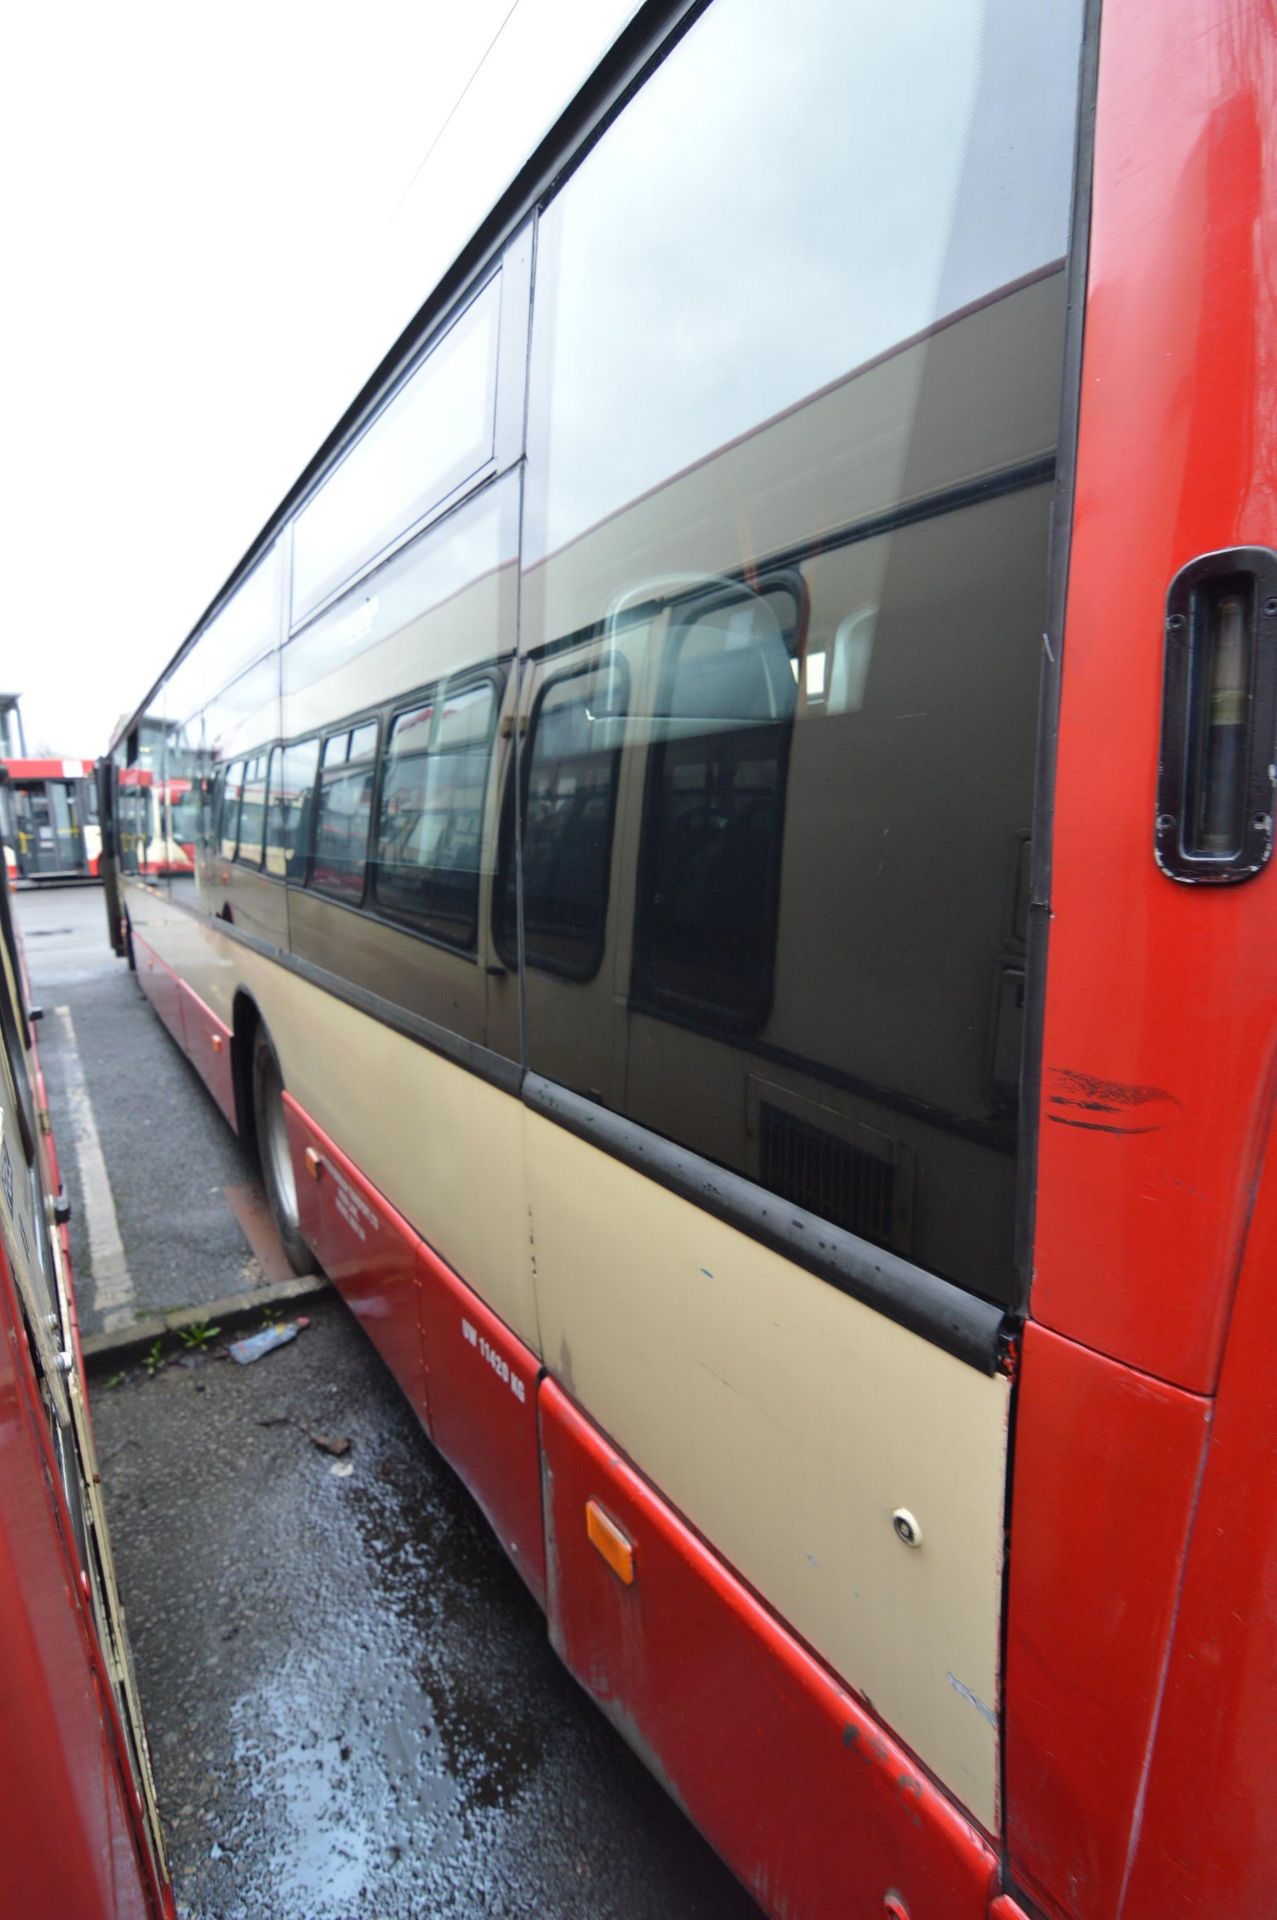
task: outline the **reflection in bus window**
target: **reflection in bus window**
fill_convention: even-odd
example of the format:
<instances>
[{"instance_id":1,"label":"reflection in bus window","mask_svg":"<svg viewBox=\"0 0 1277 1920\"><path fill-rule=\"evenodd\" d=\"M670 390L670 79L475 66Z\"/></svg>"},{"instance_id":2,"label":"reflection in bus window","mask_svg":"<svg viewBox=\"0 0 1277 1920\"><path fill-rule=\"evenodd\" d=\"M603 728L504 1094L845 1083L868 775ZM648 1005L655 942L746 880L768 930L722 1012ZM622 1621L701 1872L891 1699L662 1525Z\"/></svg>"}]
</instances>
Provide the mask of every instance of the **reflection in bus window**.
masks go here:
<instances>
[{"instance_id":1,"label":"reflection in bus window","mask_svg":"<svg viewBox=\"0 0 1277 1920\"><path fill-rule=\"evenodd\" d=\"M132 766L122 771L119 792L119 850L121 854L121 865L127 874L145 874L151 870L150 849L152 802L149 773Z\"/></svg>"},{"instance_id":2,"label":"reflection in bus window","mask_svg":"<svg viewBox=\"0 0 1277 1920\"><path fill-rule=\"evenodd\" d=\"M266 871L278 877L303 879L308 848L314 786L319 754L318 741L312 740L272 749L270 760L265 861Z\"/></svg>"},{"instance_id":3,"label":"reflection in bus window","mask_svg":"<svg viewBox=\"0 0 1277 1920\"><path fill-rule=\"evenodd\" d=\"M353 729L350 739L348 758L352 763L374 754L376 749L376 726L374 722L367 722Z\"/></svg>"},{"instance_id":4,"label":"reflection in bus window","mask_svg":"<svg viewBox=\"0 0 1277 1920\"><path fill-rule=\"evenodd\" d=\"M377 905L395 915L411 919L437 938L458 946L472 947L476 932L484 797L496 699L491 681L441 692L434 701L397 715L391 728L380 808L374 892Z\"/></svg>"},{"instance_id":5,"label":"reflection in bus window","mask_svg":"<svg viewBox=\"0 0 1277 1920\"><path fill-rule=\"evenodd\" d=\"M797 603L792 593L774 589L766 598L742 591L695 614L671 639L650 754L636 987L648 997L730 1026L755 1026L766 1016L772 996L787 763L796 698Z\"/></svg>"},{"instance_id":6,"label":"reflection in bus window","mask_svg":"<svg viewBox=\"0 0 1277 1920\"><path fill-rule=\"evenodd\" d=\"M276 540L205 630L199 642L186 653L166 682L166 703L171 720L184 724L205 708L218 690L227 686L278 643L282 585L282 546Z\"/></svg>"},{"instance_id":7,"label":"reflection in bus window","mask_svg":"<svg viewBox=\"0 0 1277 1920\"><path fill-rule=\"evenodd\" d=\"M295 523L293 561L293 621L299 621L344 579L490 459L493 447L500 284L499 275L478 295L434 347L299 514Z\"/></svg>"},{"instance_id":8,"label":"reflection in bus window","mask_svg":"<svg viewBox=\"0 0 1277 1920\"><path fill-rule=\"evenodd\" d=\"M871 605L841 618L826 644L811 644L804 650L802 686L804 704L808 709L821 708L828 714L858 712L864 703L877 619L877 608Z\"/></svg>"},{"instance_id":9,"label":"reflection in bus window","mask_svg":"<svg viewBox=\"0 0 1277 1920\"><path fill-rule=\"evenodd\" d=\"M265 815L267 756L263 753L254 756L247 764L244 779L239 823L238 858L255 865L262 864Z\"/></svg>"},{"instance_id":10,"label":"reflection in bus window","mask_svg":"<svg viewBox=\"0 0 1277 1920\"><path fill-rule=\"evenodd\" d=\"M527 964L582 980L593 976L601 962L608 901L608 875L621 739L628 699L628 677L622 661L615 657L604 667L578 669L548 682L535 709L525 766L522 860L525 956ZM514 922L513 862L506 856L502 908L503 947L511 948Z\"/></svg>"},{"instance_id":11,"label":"reflection in bus window","mask_svg":"<svg viewBox=\"0 0 1277 1920\"><path fill-rule=\"evenodd\" d=\"M200 831L200 794L196 784L185 778L171 778L166 783L167 804L169 820L168 835L174 845L175 852L184 862L192 859Z\"/></svg>"},{"instance_id":12,"label":"reflection in bus window","mask_svg":"<svg viewBox=\"0 0 1277 1920\"><path fill-rule=\"evenodd\" d=\"M216 851L218 842L218 828L224 780L224 769L211 768L203 774L200 780L200 848L205 853L210 854Z\"/></svg>"},{"instance_id":13,"label":"reflection in bus window","mask_svg":"<svg viewBox=\"0 0 1277 1920\"><path fill-rule=\"evenodd\" d=\"M374 773L375 723L368 724L332 737L325 741L319 791L311 881L317 888L354 902L362 900L369 834ZM362 748L364 757L356 760L355 747Z\"/></svg>"},{"instance_id":14,"label":"reflection in bus window","mask_svg":"<svg viewBox=\"0 0 1277 1920\"><path fill-rule=\"evenodd\" d=\"M233 859L238 842L240 802L244 784L245 762L239 761L229 767L225 775L220 812L220 845L223 858Z\"/></svg>"}]
</instances>

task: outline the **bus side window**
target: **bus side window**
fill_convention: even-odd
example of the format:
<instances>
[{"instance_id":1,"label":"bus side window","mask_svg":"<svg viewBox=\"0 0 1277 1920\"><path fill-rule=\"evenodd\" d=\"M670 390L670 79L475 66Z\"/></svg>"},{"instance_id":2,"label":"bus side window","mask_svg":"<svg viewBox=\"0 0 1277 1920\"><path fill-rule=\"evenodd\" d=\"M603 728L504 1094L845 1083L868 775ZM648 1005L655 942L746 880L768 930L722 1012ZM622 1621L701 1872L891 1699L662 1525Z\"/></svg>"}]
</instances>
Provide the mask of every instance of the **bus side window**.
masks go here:
<instances>
[{"instance_id":1,"label":"bus side window","mask_svg":"<svg viewBox=\"0 0 1277 1920\"><path fill-rule=\"evenodd\" d=\"M246 765L241 801L237 857L242 862L256 866L262 866L265 823L267 756L262 752L250 759Z\"/></svg>"},{"instance_id":2,"label":"bus side window","mask_svg":"<svg viewBox=\"0 0 1277 1920\"><path fill-rule=\"evenodd\" d=\"M319 742L313 739L284 747L276 746L271 750L268 789L265 864L268 873L295 880L304 879L315 780L319 757Z\"/></svg>"},{"instance_id":3,"label":"bus side window","mask_svg":"<svg viewBox=\"0 0 1277 1920\"><path fill-rule=\"evenodd\" d=\"M220 814L220 846L222 857L228 860L235 858L238 841L240 804L244 781L245 763L239 760L226 770L222 791Z\"/></svg>"},{"instance_id":4,"label":"bus side window","mask_svg":"<svg viewBox=\"0 0 1277 1920\"><path fill-rule=\"evenodd\" d=\"M120 861L122 871L132 874L139 873L141 858L138 827L138 789L136 785L126 785L121 774L117 774Z\"/></svg>"},{"instance_id":5,"label":"bus side window","mask_svg":"<svg viewBox=\"0 0 1277 1920\"><path fill-rule=\"evenodd\" d=\"M434 937L461 948L473 948L476 936L484 802L497 692L490 679L440 690L433 700L394 716L389 737L378 821L374 900L384 911L414 921Z\"/></svg>"},{"instance_id":6,"label":"bus side window","mask_svg":"<svg viewBox=\"0 0 1277 1920\"><path fill-rule=\"evenodd\" d=\"M268 759L263 870L275 878L283 877L286 865L283 838L288 808L287 798L281 790L281 774L282 748L277 745L271 748Z\"/></svg>"},{"instance_id":7,"label":"bus side window","mask_svg":"<svg viewBox=\"0 0 1277 1920\"><path fill-rule=\"evenodd\" d=\"M375 767L376 722L369 722L325 740L317 801L314 851L309 882L318 889L357 904L363 898Z\"/></svg>"},{"instance_id":8,"label":"bus side window","mask_svg":"<svg viewBox=\"0 0 1277 1920\"><path fill-rule=\"evenodd\" d=\"M761 594L745 590L692 609L669 639L648 767L643 845L640 853L635 998L680 1009L733 1029L758 1027L768 1016L773 992L787 768L795 708L799 606L796 591L778 587Z\"/></svg>"},{"instance_id":9,"label":"bus side window","mask_svg":"<svg viewBox=\"0 0 1277 1920\"><path fill-rule=\"evenodd\" d=\"M605 662L579 667L546 682L536 703L524 758L522 855L525 956L527 964L580 981L592 978L603 957L612 835L618 782L621 738L629 703L628 669L619 655ZM503 882L499 892L499 940L505 955L513 949L514 881L511 832L504 832Z\"/></svg>"},{"instance_id":10,"label":"bus side window","mask_svg":"<svg viewBox=\"0 0 1277 1920\"><path fill-rule=\"evenodd\" d=\"M204 773L200 780L199 846L204 853L213 853L217 843L217 826L225 771L216 769Z\"/></svg>"}]
</instances>

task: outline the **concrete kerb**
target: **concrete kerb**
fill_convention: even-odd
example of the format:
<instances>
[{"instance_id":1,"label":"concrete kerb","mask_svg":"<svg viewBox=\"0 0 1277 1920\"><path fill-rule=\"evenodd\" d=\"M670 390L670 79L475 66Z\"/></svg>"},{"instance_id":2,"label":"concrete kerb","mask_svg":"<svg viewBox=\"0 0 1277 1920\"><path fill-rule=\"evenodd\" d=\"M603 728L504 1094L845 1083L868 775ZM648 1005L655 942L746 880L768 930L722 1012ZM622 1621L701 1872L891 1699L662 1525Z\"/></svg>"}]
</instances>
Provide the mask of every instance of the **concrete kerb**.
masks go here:
<instances>
[{"instance_id":1,"label":"concrete kerb","mask_svg":"<svg viewBox=\"0 0 1277 1920\"><path fill-rule=\"evenodd\" d=\"M331 1293L331 1283L322 1274L312 1274L272 1283L228 1297L137 1320L118 1330L84 1336L81 1342L86 1375L115 1370L149 1351L157 1339L176 1338L184 1331L201 1323L216 1324L224 1333L261 1317L264 1308L279 1309L296 1306Z\"/></svg>"}]
</instances>

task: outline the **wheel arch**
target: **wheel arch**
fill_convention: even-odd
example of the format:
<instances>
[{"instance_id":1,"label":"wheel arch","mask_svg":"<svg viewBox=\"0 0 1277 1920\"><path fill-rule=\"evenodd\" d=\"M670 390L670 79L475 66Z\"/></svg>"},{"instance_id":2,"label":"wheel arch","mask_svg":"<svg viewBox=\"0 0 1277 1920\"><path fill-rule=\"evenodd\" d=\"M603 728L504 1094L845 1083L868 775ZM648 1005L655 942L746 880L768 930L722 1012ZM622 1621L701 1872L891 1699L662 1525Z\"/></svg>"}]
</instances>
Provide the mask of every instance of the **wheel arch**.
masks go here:
<instances>
[{"instance_id":1,"label":"wheel arch","mask_svg":"<svg viewBox=\"0 0 1277 1920\"><path fill-rule=\"evenodd\" d=\"M257 1029L264 1024L256 1002L248 991L241 988L235 992L232 1014L232 1073L237 1135L250 1148L256 1150L256 1126L253 1087L253 1047Z\"/></svg>"}]
</instances>

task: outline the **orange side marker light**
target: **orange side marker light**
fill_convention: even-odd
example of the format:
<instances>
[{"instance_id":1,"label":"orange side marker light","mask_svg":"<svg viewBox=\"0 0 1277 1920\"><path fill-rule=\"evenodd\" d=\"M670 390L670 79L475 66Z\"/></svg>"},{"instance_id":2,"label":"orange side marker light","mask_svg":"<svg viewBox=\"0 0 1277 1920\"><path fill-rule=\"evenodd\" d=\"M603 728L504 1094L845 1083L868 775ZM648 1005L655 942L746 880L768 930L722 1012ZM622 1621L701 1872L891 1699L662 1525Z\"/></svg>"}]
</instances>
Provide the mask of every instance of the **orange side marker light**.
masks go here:
<instances>
[{"instance_id":1,"label":"orange side marker light","mask_svg":"<svg viewBox=\"0 0 1277 1920\"><path fill-rule=\"evenodd\" d=\"M308 1172L313 1180L319 1180L323 1171L323 1161L318 1152L312 1146L306 1146L305 1151L305 1161Z\"/></svg>"},{"instance_id":2,"label":"orange side marker light","mask_svg":"<svg viewBox=\"0 0 1277 1920\"><path fill-rule=\"evenodd\" d=\"M634 1549L633 1544L606 1514L593 1498L586 1502L586 1518L587 1534L591 1542L620 1581L627 1586L635 1581Z\"/></svg>"}]
</instances>

